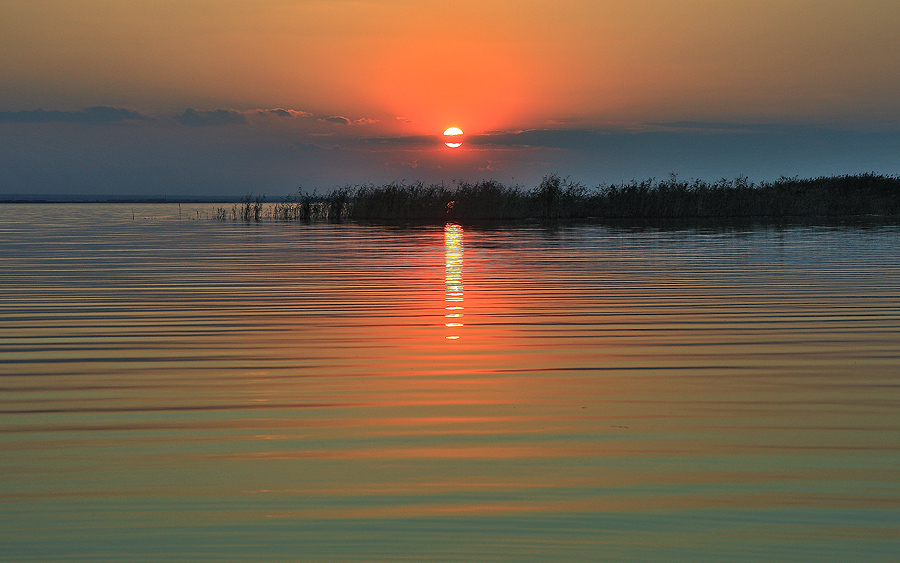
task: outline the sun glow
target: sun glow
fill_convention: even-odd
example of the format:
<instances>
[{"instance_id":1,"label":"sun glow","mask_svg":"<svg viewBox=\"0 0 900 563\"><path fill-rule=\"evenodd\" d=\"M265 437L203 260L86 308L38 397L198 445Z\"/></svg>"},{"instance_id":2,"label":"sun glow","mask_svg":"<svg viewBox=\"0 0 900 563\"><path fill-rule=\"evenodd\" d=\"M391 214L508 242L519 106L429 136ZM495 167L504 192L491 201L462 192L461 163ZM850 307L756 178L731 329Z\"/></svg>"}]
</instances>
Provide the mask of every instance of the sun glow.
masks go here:
<instances>
[{"instance_id":1,"label":"sun glow","mask_svg":"<svg viewBox=\"0 0 900 563\"><path fill-rule=\"evenodd\" d=\"M458 127L453 126L446 129L443 133L444 137L446 140L445 145L451 148L456 148L461 146L461 136L463 135L463 131Z\"/></svg>"}]
</instances>

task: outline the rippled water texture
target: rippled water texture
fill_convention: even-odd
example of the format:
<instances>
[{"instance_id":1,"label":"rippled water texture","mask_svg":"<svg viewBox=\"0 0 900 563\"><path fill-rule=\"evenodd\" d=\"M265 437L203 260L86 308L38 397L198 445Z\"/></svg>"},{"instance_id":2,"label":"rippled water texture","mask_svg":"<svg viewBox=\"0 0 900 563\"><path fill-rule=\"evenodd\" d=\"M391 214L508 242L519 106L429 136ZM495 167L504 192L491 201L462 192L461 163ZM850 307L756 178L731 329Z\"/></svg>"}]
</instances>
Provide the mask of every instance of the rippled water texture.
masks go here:
<instances>
[{"instance_id":1,"label":"rippled water texture","mask_svg":"<svg viewBox=\"0 0 900 563\"><path fill-rule=\"evenodd\" d=\"M900 232L895 228L765 228L735 231L630 231L601 227L480 229L455 226L419 228L220 222L192 207L116 205L3 205L0 228L0 558L4 561L458 561L896 561L900 548Z\"/></svg>"}]
</instances>

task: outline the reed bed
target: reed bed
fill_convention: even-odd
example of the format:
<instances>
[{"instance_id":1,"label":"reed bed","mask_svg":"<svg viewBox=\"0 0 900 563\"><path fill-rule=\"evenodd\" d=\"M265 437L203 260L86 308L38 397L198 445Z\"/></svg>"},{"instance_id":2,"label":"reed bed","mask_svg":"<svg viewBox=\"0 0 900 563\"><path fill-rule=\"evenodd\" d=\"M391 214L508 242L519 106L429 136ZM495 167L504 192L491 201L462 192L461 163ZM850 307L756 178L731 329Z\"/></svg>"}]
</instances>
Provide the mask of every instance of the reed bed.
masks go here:
<instances>
[{"instance_id":1,"label":"reed bed","mask_svg":"<svg viewBox=\"0 0 900 563\"><path fill-rule=\"evenodd\" d=\"M604 185L591 189L556 175L546 176L537 187L529 190L519 186L507 186L495 181L463 182L454 186L398 183L339 188L322 196L300 192L268 207L248 196L230 209L218 208L215 216L222 220L258 221L262 220L299 221L423 222L427 223L537 220L544 221L603 220L683 220L762 221L822 218L845 218L865 216L900 219L900 177L869 174L808 178L781 178L773 182L751 183L745 176L711 183L700 180L681 181L673 174L667 179Z\"/></svg>"}]
</instances>

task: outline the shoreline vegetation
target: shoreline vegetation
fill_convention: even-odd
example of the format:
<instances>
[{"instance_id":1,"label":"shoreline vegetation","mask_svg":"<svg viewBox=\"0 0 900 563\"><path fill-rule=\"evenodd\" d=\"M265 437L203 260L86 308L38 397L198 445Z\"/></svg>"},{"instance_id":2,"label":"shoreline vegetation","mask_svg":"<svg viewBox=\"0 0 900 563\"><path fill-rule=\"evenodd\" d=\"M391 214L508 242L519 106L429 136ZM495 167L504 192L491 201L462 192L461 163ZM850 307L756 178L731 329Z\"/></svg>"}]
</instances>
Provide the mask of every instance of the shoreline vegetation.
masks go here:
<instances>
[{"instance_id":1,"label":"shoreline vegetation","mask_svg":"<svg viewBox=\"0 0 900 563\"><path fill-rule=\"evenodd\" d=\"M238 221L304 221L396 223L493 222L537 221L549 222L588 221L609 222L654 221L775 222L803 220L836 220L858 218L900 220L900 177L869 174L822 177L811 179L786 178L755 184L742 177L710 183L699 180L681 181L673 174L668 179L616 184L591 189L556 175L545 176L538 187L530 190L493 181L463 182L455 186L397 183L340 188L323 195L299 192L273 204L264 203L264 198L248 196L230 208L218 207L214 213L215 219Z\"/></svg>"}]
</instances>

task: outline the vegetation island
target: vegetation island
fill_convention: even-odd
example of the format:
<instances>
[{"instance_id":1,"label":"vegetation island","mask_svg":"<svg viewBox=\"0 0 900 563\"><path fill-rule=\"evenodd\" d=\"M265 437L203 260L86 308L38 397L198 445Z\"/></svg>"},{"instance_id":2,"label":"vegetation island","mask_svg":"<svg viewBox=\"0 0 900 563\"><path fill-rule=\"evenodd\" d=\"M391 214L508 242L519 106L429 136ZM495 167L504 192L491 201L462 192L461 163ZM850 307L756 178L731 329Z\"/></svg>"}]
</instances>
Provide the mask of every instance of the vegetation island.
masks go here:
<instances>
[{"instance_id":1,"label":"vegetation island","mask_svg":"<svg viewBox=\"0 0 900 563\"><path fill-rule=\"evenodd\" d=\"M397 183L340 188L321 195L299 192L277 203L264 206L260 199L248 196L230 208L218 207L214 215L221 220L258 221L262 220L301 221L417 222L422 223L507 221L564 221L703 220L772 222L811 219L874 218L900 220L900 177L871 174L860 174L809 179L781 178L773 182L751 183L744 177L710 183L701 180L681 181L674 174L664 180L649 180L589 188L556 175L545 176L538 187L530 190L493 181L463 182L455 186Z\"/></svg>"}]
</instances>

